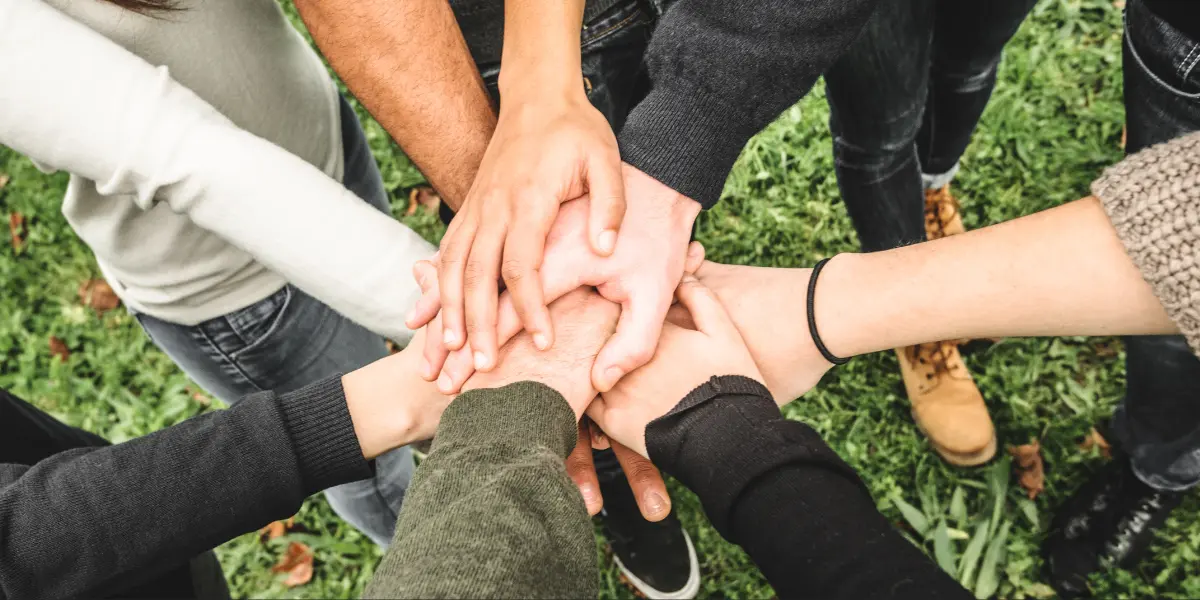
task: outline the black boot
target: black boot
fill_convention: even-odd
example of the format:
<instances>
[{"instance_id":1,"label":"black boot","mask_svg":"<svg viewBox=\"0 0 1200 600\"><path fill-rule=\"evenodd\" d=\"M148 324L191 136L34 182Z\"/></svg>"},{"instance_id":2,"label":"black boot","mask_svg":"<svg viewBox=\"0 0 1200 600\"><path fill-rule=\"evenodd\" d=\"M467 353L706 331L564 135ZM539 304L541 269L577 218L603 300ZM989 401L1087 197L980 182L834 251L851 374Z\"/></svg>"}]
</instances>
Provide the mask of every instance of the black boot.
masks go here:
<instances>
[{"instance_id":1,"label":"black boot","mask_svg":"<svg viewBox=\"0 0 1200 600\"><path fill-rule=\"evenodd\" d=\"M1093 572L1108 567L1128 568L1140 561L1152 543L1155 531L1162 526L1172 510L1181 503L1184 492L1156 490L1138 479L1127 456L1119 455L1096 473L1072 496L1056 512L1044 549L1052 585L1063 598L1088 597L1087 577Z\"/></svg>"}]
</instances>

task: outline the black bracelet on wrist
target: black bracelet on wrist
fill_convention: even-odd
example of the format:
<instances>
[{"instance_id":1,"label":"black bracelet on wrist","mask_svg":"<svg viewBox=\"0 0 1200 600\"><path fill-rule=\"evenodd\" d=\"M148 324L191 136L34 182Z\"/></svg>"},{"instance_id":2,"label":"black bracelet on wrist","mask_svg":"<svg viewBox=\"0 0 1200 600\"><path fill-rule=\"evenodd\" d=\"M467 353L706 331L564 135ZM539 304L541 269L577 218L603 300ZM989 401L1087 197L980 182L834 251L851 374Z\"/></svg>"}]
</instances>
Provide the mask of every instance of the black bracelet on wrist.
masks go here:
<instances>
[{"instance_id":1,"label":"black bracelet on wrist","mask_svg":"<svg viewBox=\"0 0 1200 600\"><path fill-rule=\"evenodd\" d=\"M810 334L815 346L826 360L835 365L843 365L851 359L838 357L831 353L819 336L816 324L814 303L816 285L818 276L823 268L832 259L826 258L816 263L812 271L807 292L807 316Z\"/></svg>"}]
</instances>

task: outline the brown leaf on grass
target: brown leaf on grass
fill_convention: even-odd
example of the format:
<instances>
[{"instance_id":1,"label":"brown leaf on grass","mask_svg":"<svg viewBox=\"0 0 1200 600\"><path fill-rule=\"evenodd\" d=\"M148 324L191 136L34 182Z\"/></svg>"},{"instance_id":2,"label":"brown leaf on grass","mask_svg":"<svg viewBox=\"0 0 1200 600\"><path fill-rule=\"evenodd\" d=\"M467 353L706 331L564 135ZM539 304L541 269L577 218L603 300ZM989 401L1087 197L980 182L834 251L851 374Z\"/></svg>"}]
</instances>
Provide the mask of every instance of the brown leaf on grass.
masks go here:
<instances>
[{"instance_id":1,"label":"brown leaf on grass","mask_svg":"<svg viewBox=\"0 0 1200 600\"><path fill-rule=\"evenodd\" d=\"M1019 475L1018 480L1021 487L1025 489L1030 499L1035 499L1044 489L1044 467L1040 451L1040 443L1036 440L1032 440L1030 444L1023 445L1009 448L1009 453L1015 458L1015 466Z\"/></svg>"},{"instance_id":2,"label":"brown leaf on grass","mask_svg":"<svg viewBox=\"0 0 1200 600\"><path fill-rule=\"evenodd\" d=\"M211 406L211 399L203 392L194 390L190 388L185 388L185 390L191 397L194 401L203 406Z\"/></svg>"},{"instance_id":3,"label":"brown leaf on grass","mask_svg":"<svg viewBox=\"0 0 1200 600\"><path fill-rule=\"evenodd\" d=\"M9 183L10 179L9 175L0 172L0 191Z\"/></svg>"},{"instance_id":4,"label":"brown leaf on grass","mask_svg":"<svg viewBox=\"0 0 1200 600\"><path fill-rule=\"evenodd\" d=\"M414 215L419 207L423 207L429 212L436 213L440 205L441 201L440 196L430 186L418 186L411 190L409 196L409 203L405 213L406 217Z\"/></svg>"},{"instance_id":5,"label":"brown leaf on grass","mask_svg":"<svg viewBox=\"0 0 1200 600\"><path fill-rule=\"evenodd\" d=\"M11 239L11 243L14 250L20 250L24 242L25 227L24 226L24 216L19 212L14 212L9 214L9 224ZM0 188L2 188L3 184L0 184Z\"/></svg>"},{"instance_id":6,"label":"brown leaf on grass","mask_svg":"<svg viewBox=\"0 0 1200 600\"><path fill-rule=\"evenodd\" d=\"M1127 144L1127 127L1123 126L1121 134L1120 145L1119 143L1121 149L1125 149Z\"/></svg>"},{"instance_id":7,"label":"brown leaf on grass","mask_svg":"<svg viewBox=\"0 0 1200 600\"><path fill-rule=\"evenodd\" d=\"M263 541L271 540L280 537L292 529L295 523L295 518L294 516L284 520L276 521L271 523L259 530L260 540Z\"/></svg>"},{"instance_id":8,"label":"brown leaf on grass","mask_svg":"<svg viewBox=\"0 0 1200 600\"><path fill-rule=\"evenodd\" d=\"M1111 446L1099 432L1093 427L1083 441L1079 445L1080 450L1084 452L1089 452L1094 448L1098 448L1102 456L1106 458L1111 458Z\"/></svg>"},{"instance_id":9,"label":"brown leaf on grass","mask_svg":"<svg viewBox=\"0 0 1200 600\"><path fill-rule=\"evenodd\" d=\"M313 554L311 549L303 543L293 541L289 543L286 552L272 569L273 573L288 573L283 583L286 587L294 587L306 584L311 580L313 573Z\"/></svg>"},{"instance_id":10,"label":"brown leaf on grass","mask_svg":"<svg viewBox=\"0 0 1200 600\"><path fill-rule=\"evenodd\" d=\"M120 300L108 283L101 279L93 279L82 282L78 291L80 300L83 304L92 308L100 314L116 308L120 305Z\"/></svg>"},{"instance_id":11,"label":"brown leaf on grass","mask_svg":"<svg viewBox=\"0 0 1200 600\"><path fill-rule=\"evenodd\" d=\"M51 336L49 339L49 349L52 356L56 357L65 362L70 357L70 351L63 341L55 336Z\"/></svg>"}]
</instances>

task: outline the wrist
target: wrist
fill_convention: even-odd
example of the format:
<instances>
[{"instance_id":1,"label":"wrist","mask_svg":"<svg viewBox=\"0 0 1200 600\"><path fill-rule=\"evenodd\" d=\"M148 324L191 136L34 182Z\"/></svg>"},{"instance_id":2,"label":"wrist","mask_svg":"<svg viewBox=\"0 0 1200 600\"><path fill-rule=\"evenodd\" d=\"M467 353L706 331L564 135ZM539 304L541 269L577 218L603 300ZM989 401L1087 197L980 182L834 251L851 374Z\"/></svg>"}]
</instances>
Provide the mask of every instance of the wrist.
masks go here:
<instances>
[{"instance_id":1,"label":"wrist","mask_svg":"<svg viewBox=\"0 0 1200 600\"><path fill-rule=\"evenodd\" d=\"M877 305L871 302L872 297L878 297L877 290L867 289L864 283L875 281L867 271L870 265L863 260L864 254L844 253L832 258L821 272L814 290L814 313L817 333L827 349L835 356L845 358L879 350L878 343L887 337L883 334L888 324L879 322Z\"/></svg>"},{"instance_id":2,"label":"wrist","mask_svg":"<svg viewBox=\"0 0 1200 600\"><path fill-rule=\"evenodd\" d=\"M342 383L348 409L364 458L370 460L390 450L418 440L415 434L419 420L412 399L412 392L431 385L417 376L416 365L395 364L396 357L381 360L343 376Z\"/></svg>"}]
</instances>

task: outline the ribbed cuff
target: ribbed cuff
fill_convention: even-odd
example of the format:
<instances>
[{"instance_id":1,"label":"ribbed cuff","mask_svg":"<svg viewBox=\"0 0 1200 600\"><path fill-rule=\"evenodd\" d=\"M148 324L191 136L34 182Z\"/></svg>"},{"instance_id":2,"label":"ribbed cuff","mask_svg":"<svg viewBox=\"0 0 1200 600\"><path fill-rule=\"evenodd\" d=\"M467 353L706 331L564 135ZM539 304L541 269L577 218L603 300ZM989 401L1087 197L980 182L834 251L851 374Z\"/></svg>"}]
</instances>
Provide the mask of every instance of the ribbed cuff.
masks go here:
<instances>
[{"instance_id":1,"label":"ribbed cuff","mask_svg":"<svg viewBox=\"0 0 1200 600\"><path fill-rule=\"evenodd\" d=\"M724 376L711 379L691 392L669 413L650 423L646 430L647 449L652 462L678 479L700 497L710 521L721 534L732 541L730 522L735 505L744 488L763 474L788 464L806 464L835 472L854 481L859 481L855 472L828 447L817 433L805 424L784 419L765 386L755 380L739 376Z\"/></svg>"},{"instance_id":2,"label":"ribbed cuff","mask_svg":"<svg viewBox=\"0 0 1200 600\"><path fill-rule=\"evenodd\" d=\"M739 113L738 106L731 106L726 98L718 98L699 87L690 85L684 79L673 79L656 88L633 109L618 136L618 143L623 160L685 196L697 201L707 210L717 203L729 173L746 143L757 131L753 119Z\"/></svg>"},{"instance_id":3,"label":"ribbed cuff","mask_svg":"<svg viewBox=\"0 0 1200 600\"><path fill-rule=\"evenodd\" d=\"M443 413L431 451L437 451L439 447L467 445L480 446L509 446L548 447L564 459L574 447L577 440L577 424L574 412L561 394L546 385L530 381L512 383L500 388L472 390L459 395Z\"/></svg>"},{"instance_id":4,"label":"ribbed cuff","mask_svg":"<svg viewBox=\"0 0 1200 600\"><path fill-rule=\"evenodd\" d=\"M373 470L363 456L345 398L340 374L277 397L289 435L292 440L299 462L306 492L312 494L340 484L367 478L373 475Z\"/></svg>"},{"instance_id":5,"label":"ribbed cuff","mask_svg":"<svg viewBox=\"0 0 1200 600\"><path fill-rule=\"evenodd\" d=\"M1200 214L1195 207L1200 206L1200 133L1194 133L1147 148L1108 168L1091 186L1093 194L1099 198L1126 251L1173 321L1186 338L1193 352L1200 354L1200 313L1195 307L1200 306L1200 270L1196 258L1196 246L1200 244Z\"/></svg>"}]
</instances>

